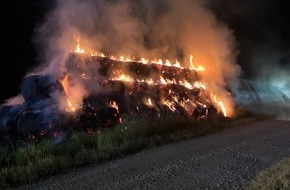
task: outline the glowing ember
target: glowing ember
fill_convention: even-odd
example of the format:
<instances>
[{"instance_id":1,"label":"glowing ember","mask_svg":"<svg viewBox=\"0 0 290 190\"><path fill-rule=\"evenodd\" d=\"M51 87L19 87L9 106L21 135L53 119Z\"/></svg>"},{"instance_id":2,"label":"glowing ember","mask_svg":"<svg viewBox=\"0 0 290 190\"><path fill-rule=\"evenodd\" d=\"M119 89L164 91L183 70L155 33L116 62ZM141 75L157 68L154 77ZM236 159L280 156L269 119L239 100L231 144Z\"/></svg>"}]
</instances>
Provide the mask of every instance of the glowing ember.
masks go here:
<instances>
[{"instance_id":1,"label":"glowing ember","mask_svg":"<svg viewBox=\"0 0 290 190\"><path fill-rule=\"evenodd\" d=\"M154 108L155 107L153 103L152 102L151 98L148 98L146 102L145 100L145 104L150 108Z\"/></svg>"},{"instance_id":2,"label":"glowing ember","mask_svg":"<svg viewBox=\"0 0 290 190\"><path fill-rule=\"evenodd\" d=\"M109 103L109 107L115 108L119 113L119 107L116 102L117 101L110 101Z\"/></svg>"},{"instance_id":3,"label":"glowing ember","mask_svg":"<svg viewBox=\"0 0 290 190\"><path fill-rule=\"evenodd\" d=\"M151 100L152 99L148 98L148 103L149 105L153 105Z\"/></svg>"},{"instance_id":4,"label":"glowing ember","mask_svg":"<svg viewBox=\"0 0 290 190\"><path fill-rule=\"evenodd\" d=\"M162 104L166 106L173 112L175 112L176 111L175 104L174 102L171 102L167 100L163 100L162 103Z\"/></svg>"}]
</instances>

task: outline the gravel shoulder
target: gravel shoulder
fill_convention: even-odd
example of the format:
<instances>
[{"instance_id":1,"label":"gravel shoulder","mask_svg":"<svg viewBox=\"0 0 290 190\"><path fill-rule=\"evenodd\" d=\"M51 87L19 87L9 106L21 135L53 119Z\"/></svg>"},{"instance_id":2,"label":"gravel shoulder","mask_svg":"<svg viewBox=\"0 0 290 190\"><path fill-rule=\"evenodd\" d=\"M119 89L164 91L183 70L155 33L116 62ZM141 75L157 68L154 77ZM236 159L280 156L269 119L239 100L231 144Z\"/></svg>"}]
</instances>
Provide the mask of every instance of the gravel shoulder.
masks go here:
<instances>
[{"instance_id":1,"label":"gravel shoulder","mask_svg":"<svg viewBox=\"0 0 290 190\"><path fill-rule=\"evenodd\" d=\"M74 170L41 182L17 188L18 190L31 189L40 190L49 189L63 189L67 190L74 189L84 190L89 189L122 189L126 190L131 189L200 189L227 189L231 190L236 189L244 189L250 180L258 173L265 168L279 161L285 157L290 157L290 121L270 120L260 122L239 127L224 130L217 133L190 140L180 142L142 151L136 154Z\"/></svg>"}]
</instances>

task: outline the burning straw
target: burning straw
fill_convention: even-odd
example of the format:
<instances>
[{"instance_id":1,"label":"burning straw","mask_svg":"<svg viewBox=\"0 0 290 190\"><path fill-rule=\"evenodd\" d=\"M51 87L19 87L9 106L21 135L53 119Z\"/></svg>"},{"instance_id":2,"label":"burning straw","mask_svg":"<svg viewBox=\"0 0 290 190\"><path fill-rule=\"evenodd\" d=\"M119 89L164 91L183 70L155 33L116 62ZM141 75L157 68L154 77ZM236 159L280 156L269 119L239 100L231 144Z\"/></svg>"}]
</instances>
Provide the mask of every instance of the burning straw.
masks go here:
<instances>
[{"instance_id":1,"label":"burning straw","mask_svg":"<svg viewBox=\"0 0 290 190\"><path fill-rule=\"evenodd\" d=\"M56 139L68 136L73 129L68 126L72 123L79 129L86 128L94 132L121 122L121 115L146 112L153 114L157 117L166 112L171 112L179 116L193 117L198 120L207 118L209 114L220 112L225 116L233 116L234 101L226 87L235 84L239 73L239 68L235 63L235 44L231 31L223 24L219 22L207 7L209 1L198 0L194 1L188 0L177 1L173 0L143 0L139 1L127 0L118 1L94 0L57 0L54 8L47 16L44 23L37 28L33 40L39 49L39 59L42 63L24 78L20 96L24 96L24 101L15 105L4 106L0 115L1 121L1 133L4 139L30 139L49 136Z\"/></svg>"}]
</instances>

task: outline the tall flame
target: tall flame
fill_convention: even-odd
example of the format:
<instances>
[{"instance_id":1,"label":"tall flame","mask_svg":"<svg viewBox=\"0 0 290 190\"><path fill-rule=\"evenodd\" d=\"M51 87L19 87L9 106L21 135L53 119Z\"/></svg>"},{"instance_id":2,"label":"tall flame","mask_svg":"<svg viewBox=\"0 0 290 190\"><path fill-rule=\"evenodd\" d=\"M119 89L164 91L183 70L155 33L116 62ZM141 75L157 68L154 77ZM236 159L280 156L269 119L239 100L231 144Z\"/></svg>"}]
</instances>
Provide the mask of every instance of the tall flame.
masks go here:
<instances>
[{"instance_id":1,"label":"tall flame","mask_svg":"<svg viewBox=\"0 0 290 190\"><path fill-rule=\"evenodd\" d=\"M66 95L67 96L66 101L65 110L68 112L72 112L72 113L77 111L78 107L76 103L69 98L69 86L68 75L66 74L64 78L61 81L63 87Z\"/></svg>"},{"instance_id":2,"label":"tall flame","mask_svg":"<svg viewBox=\"0 0 290 190\"><path fill-rule=\"evenodd\" d=\"M222 100L220 100L217 96L212 94L211 96L214 102L218 105L222 112L225 117L228 117L227 110Z\"/></svg>"},{"instance_id":3,"label":"tall flame","mask_svg":"<svg viewBox=\"0 0 290 190\"><path fill-rule=\"evenodd\" d=\"M194 66L193 61L193 55L191 55L190 58L190 69L198 71L205 71L205 68L204 67L199 65L200 66L195 67L197 66Z\"/></svg>"},{"instance_id":4,"label":"tall flame","mask_svg":"<svg viewBox=\"0 0 290 190\"><path fill-rule=\"evenodd\" d=\"M65 76L61 81L63 87L66 95L68 94L68 90L69 86L68 81L68 75L66 74Z\"/></svg>"},{"instance_id":5,"label":"tall flame","mask_svg":"<svg viewBox=\"0 0 290 190\"><path fill-rule=\"evenodd\" d=\"M78 53L85 53L85 50L81 48L80 43L80 38L78 38L77 41L77 45L75 49L75 52Z\"/></svg>"}]
</instances>

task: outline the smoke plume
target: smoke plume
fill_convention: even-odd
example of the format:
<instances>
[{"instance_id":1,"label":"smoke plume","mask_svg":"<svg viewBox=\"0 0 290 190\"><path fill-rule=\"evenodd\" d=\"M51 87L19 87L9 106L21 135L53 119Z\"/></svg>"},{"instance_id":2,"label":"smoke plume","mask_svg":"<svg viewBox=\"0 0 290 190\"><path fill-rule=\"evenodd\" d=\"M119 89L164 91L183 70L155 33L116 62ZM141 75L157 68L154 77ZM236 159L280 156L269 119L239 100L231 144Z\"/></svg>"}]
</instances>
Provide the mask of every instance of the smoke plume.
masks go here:
<instances>
[{"instance_id":1,"label":"smoke plume","mask_svg":"<svg viewBox=\"0 0 290 190\"><path fill-rule=\"evenodd\" d=\"M251 78L259 81L266 82L272 85L283 87L290 82L289 74L289 64L290 58L289 41L290 43L289 34L290 31L288 26L289 18L288 13L289 1L283 0L280 1L270 0L266 2L262 0L246 0L242 1L222 0L214 2L212 5L214 11L219 18L230 24L231 28L235 31L235 36L238 42L238 46L240 51L238 58L238 64L242 67L243 71L242 75L246 78Z\"/></svg>"},{"instance_id":2,"label":"smoke plume","mask_svg":"<svg viewBox=\"0 0 290 190\"><path fill-rule=\"evenodd\" d=\"M47 14L44 23L36 29L34 40L35 44L42 50L39 55L42 59L43 64L32 72L51 74L58 78L63 78L66 71L66 64L70 51L74 49L79 38L81 45L86 52L93 50L117 56L123 55L137 57L145 57L150 59L159 58L173 60L177 59L181 61L184 66L189 66L189 57L193 54L193 65L203 65L205 71L201 75L209 91L213 92L224 101L230 115L233 111L233 102L229 94L225 89L227 85L233 85L237 80L240 69L235 63L237 54L235 40L233 36L233 32L223 23L219 21L208 7L210 1L198 0L193 1L191 0L142 0L138 1L130 0L56 0L54 9ZM97 91L96 87L84 87L81 82L74 80L70 89L72 95L77 95L78 102L93 91Z\"/></svg>"},{"instance_id":3,"label":"smoke plume","mask_svg":"<svg viewBox=\"0 0 290 190\"><path fill-rule=\"evenodd\" d=\"M269 0L266 2L262 0L245 0L241 1L235 0L222 0L218 1L215 1L211 6L218 17L228 23L235 32L235 36L238 43L239 53L237 62L241 67L243 71L239 77L249 79L252 81L265 84L271 88L271 86L277 87L276 93L284 92L285 96L289 97L290 77L289 67L290 57L290 52L289 45L290 41L289 34L289 1L285 0L277 1L273 0ZM257 112L269 113L275 115L288 115L289 111L289 103L281 102L282 105L277 105L275 106L276 102L272 103L270 110L268 106L263 110L260 108L253 107L254 111ZM268 96L275 96L275 92L271 92ZM263 91L262 95L268 93Z\"/></svg>"}]
</instances>

